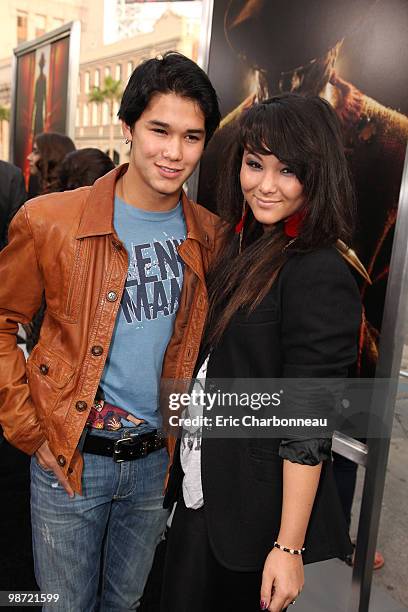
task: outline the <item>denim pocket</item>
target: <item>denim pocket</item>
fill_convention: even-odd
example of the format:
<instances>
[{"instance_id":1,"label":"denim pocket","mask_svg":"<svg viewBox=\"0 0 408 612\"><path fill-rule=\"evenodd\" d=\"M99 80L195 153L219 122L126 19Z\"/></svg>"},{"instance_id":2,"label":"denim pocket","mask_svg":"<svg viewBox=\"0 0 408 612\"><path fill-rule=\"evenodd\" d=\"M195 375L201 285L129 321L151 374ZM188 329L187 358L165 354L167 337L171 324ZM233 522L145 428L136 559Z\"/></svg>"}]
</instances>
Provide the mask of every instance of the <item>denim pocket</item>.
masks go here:
<instances>
[{"instance_id":1,"label":"denim pocket","mask_svg":"<svg viewBox=\"0 0 408 612\"><path fill-rule=\"evenodd\" d=\"M41 472L48 475L52 475L56 478L54 473L53 470L43 467L38 461L35 456L32 456L31 461L31 467L32 469L36 469L36 468Z\"/></svg>"}]
</instances>

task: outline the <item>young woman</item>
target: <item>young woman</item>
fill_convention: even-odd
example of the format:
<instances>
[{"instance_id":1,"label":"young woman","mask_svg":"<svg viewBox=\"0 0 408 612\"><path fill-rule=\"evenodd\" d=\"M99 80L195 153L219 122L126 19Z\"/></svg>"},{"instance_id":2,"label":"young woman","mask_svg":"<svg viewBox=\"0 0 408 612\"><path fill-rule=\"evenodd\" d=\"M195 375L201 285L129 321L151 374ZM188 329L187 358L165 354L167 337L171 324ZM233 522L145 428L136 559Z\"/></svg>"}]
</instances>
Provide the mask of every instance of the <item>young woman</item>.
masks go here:
<instances>
[{"instance_id":1,"label":"young woman","mask_svg":"<svg viewBox=\"0 0 408 612\"><path fill-rule=\"evenodd\" d=\"M240 121L236 140L227 156L223 175L220 179L219 214L229 223L226 241L208 279L209 312L201 357L208 355L207 382L213 379L261 378L317 379L346 377L356 360L361 308L357 285L342 254L350 242L353 223L353 196L337 118L330 105L320 98L289 94L275 97L250 109ZM281 438L214 439L203 435L202 444L178 444L168 487L167 502L178 501L169 537L161 609L167 612L235 610L279 612L297 599L304 583L303 564L340 556L350 552L350 543L332 475L330 437L292 436ZM317 414L326 407L305 394L299 401Z\"/></svg>"},{"instance_id":2,"label":"young woman","mask_svg":"<svg viewBox=\"0 0 408 612\"><path fill-rule=\"evenodd\" d=\"M75 150L75 146L73 142L68 136L54 132L44 132L35 136L32 151L27 157L30 165L30 174L37 177L39 182L39 194L51 193L59 190L59 177L62 161L68 153Z\"/></svg>"}]
</instances>

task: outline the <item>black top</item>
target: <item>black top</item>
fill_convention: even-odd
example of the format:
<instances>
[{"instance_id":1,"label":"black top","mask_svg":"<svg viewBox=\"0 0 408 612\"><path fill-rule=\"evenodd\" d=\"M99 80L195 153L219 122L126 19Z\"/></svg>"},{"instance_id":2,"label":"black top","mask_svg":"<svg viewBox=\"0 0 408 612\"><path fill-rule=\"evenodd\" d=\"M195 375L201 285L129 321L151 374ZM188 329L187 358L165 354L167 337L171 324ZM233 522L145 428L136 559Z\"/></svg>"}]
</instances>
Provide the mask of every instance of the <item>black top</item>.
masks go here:
<instances>
[{"instance_id":1,"label":"black top","mask_svg":"<svg viewBox=\"0 0 408 612\"><path fill-rule=\"evenodd\" d=\"M344 378L356 362L358 333L361 320L361 303L356 283L345 261L334 247L291 256L265 298L252 314L237 312L210 357L207 370L207 380L222 378ZM221 440L203 437L201 458L204 505L210 538L215 555L224 566L238 570L257 570L262 568L266 556L271 549L280 527L282 496L282 459L288 459L300 463L312 465L330 457L330 441L326 439L235 439ZM325 461L305 543L306 551L303 557L305 563L341 556L350 552L350 542L335 485L330 461ZM169 503L178 497L183 476L177 447L165 502Z\"/></svg>"}]
</instances>

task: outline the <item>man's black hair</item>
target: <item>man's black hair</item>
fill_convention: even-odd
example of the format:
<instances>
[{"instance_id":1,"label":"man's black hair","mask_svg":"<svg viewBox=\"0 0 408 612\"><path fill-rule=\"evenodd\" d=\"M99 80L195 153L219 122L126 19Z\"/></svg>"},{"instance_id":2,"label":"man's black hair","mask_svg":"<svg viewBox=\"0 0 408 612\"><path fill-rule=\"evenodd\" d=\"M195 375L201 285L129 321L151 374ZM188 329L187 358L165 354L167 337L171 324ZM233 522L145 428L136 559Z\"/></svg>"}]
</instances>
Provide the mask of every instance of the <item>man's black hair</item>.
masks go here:
<instances>
[{"instance_id":1,"label":"man's black hair","mask_svg":"<svg viewBox=\"0 0 408 612\"><path fill-rule=\"evenodd\" d=\"M174 93L182 97L190 99L196 102L204 114L205 120L206 137L205 142L207 143L217 128L221 117L216 93L206 73L194 62L180 53L173 51L168 51L160 58L150 59L143 62L133 71L123 95L118 113L118 117L122 120L132 129L135 123L140 117L148 105L153 96L157 93Z\"/></svg>"}]
</instances>

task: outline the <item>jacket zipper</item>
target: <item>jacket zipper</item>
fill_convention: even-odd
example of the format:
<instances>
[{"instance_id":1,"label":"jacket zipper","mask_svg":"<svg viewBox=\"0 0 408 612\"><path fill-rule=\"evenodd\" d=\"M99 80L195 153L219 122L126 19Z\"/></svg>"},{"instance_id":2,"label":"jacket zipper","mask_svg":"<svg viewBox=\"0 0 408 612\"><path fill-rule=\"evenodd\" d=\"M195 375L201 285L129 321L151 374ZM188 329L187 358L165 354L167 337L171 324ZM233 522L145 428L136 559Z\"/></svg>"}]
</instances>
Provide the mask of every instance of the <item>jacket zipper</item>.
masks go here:
<instances>
[{"instance_id":1,"label":"jacket zipper","mask_svg":"<svg viewBox=\"0 0 408 612\"><path fill-rule=\"evenodd\" d=\"M85 255L87 255L89 249L86 248L83 237L81 238L77 247L74 260L72 274L67 297L66 308L66 316L72 316L73 314L72 310L74 299L74 297L80 297L81 293L81 287L77 283L78 278L81 281L85 272L86 265L87 263ZM74 293L77 288L78 294ZM81 274L81 267L82 269L82 277Z\"/></svg>"}]
</instances>

